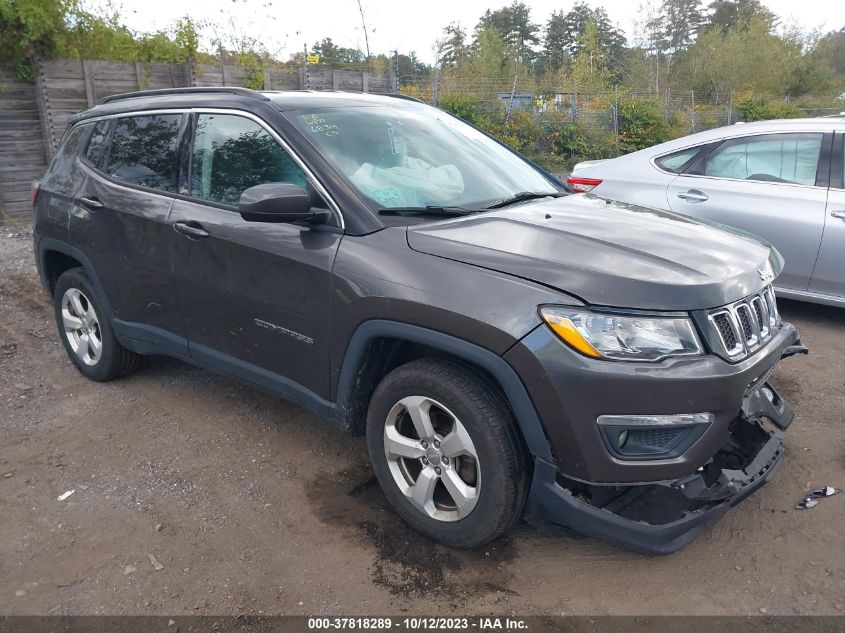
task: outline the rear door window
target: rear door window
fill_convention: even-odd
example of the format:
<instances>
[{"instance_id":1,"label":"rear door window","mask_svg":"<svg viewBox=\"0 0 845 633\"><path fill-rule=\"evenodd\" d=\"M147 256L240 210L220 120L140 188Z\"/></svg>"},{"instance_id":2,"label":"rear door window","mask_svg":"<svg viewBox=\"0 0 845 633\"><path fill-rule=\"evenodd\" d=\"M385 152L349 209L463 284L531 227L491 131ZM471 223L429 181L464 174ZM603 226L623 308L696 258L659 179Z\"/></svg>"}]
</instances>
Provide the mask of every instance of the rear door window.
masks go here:
<instances>
[{"instance_id":1,"label":"rear door window","mask_svg":"<svg viewBox=\"0 0 845 633\"><path fill-rule=\"evenodd\" d=\"M111 177L128 184L143 186L167 192L176 192L178 176L178 141L182 118L182 114L158 114L119 118L116 122L110 145L109 155L104 171Z\"/></svg>"},{"instance_id":2,"label":"rear door window","mask_svg":"<svg viewBox=\"0 0 845 633\"><path fill-rule=\"evenodd\" d=\"M772 134L737 138L725 141L708 155L704 176L757 181L809 185L815 185L822 140L822 133L797 133L795 134Z\"/></svg>"}]
</instances>

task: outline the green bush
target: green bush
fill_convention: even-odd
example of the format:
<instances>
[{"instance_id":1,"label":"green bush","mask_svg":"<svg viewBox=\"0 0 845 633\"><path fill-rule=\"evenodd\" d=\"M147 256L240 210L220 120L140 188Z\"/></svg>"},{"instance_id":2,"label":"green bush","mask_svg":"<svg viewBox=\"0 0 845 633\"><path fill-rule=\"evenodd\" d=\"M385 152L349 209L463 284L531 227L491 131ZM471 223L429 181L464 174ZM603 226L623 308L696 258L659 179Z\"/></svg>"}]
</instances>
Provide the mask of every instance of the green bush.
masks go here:
<instances>
[{"instance_id":1,"label":"green bush","mask_svg":"<svg viewBox=\"0 0 845 633\"><path fill-rule=\"evenodd\" d=\"M771 101L767 102L761 99L749 98L735 103L738 119L745 122L750 122L764 120L790 118L797 118L805 115L795 104L782 101Z\"/></svg>"},{"instance_id":2,"label":"green bush","mask_svg":"<svg viewBox=\"0 0 845 633\"><path fill-rule=\"evenodd\" d=\"M622 150L628 152L640 150L672 139L672 129L659 103L653 100L638 99L624 101L619 104L619 139Z\"/></svg>"}]
</instances>

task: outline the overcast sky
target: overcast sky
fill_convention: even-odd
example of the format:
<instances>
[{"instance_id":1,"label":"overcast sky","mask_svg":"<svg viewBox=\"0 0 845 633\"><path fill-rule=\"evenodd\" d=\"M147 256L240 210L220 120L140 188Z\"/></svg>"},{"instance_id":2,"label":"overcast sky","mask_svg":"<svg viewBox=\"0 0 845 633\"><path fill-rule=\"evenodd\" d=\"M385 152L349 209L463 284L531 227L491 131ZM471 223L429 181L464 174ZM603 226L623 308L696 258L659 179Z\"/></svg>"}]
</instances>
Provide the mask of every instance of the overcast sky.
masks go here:
<instances>
[{"instance_id":1,"label":"overcast sky","mask_svg":"<svg viewBox=\"0 0 845 633\"><path fill-rule=\"evenodd\" d=\"M261 40L274 55L284 57L324 37L330 37L338 45L366 50L357 0L276 0L270 3L266 0L112 0L112 6L117 6L130 28L143 31L163 28L184 15L218 24L233 21L238 32ZM430 63L434 61L433 43L450 21L458 21L470 32L484 11L509 4L510 0L426 0L412 3L405 0L362 0L372 53L379 53L397 49L404 54L414 50L422 60ZM815 29L831 30L845 27L845 0L763 0L763 4L781 17L783 22L793 22L808 31ZM612 20L624 30L629 39L633 36L643 0L587 0L588 5L604 7ZM534 22L543 25L553 10L569 10L576 0L528 0ZM95 5L109 0L88 0Z\"/></svg>"}]
</instances>

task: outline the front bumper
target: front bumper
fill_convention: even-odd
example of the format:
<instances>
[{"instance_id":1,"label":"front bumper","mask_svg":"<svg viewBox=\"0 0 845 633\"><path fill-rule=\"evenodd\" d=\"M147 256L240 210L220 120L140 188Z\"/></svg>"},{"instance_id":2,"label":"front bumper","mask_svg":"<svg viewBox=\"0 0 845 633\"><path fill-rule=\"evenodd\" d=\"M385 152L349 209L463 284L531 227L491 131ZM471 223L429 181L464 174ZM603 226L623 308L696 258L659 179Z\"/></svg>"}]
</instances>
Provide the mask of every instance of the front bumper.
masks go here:
<instances>
[{"instance_id":1,"label":"front bumper","mask_svg":"<svg viewBox=\"0 0 845 633\"><path fill-rule=\"evenodd\" d=\"M535 462L534 477L525 512L526 520L541 529L551 524L563 525L576 531L643 554L662 555L672 553L689 543L736 505L770 480L781 463L783 455L782 433L794 418L791 410L771 386L765 383L744 398L741 412L732 423L729 442L694 474L671 481L630 486L597 486L569 479L559 473L554 464L539 458ZM764 429L764 418L775 426L769 430Z\"/></svg>"},{"instance_id":2,"label":"front bumper","mask_svg":"<svg viewBox=\"0 0 845 633\"><path fill-rule=\"evenodd\" d=\"M740 362L729 363L714 355L673 358L653 363L632 363L597 360L582 356L564 344L545 326L539 326L503 356L518 373L526 386L546 432L554 460L565 476L580 481L605 484L636 484L675 480L694 473L729 441L731 425L738 415L743 399L765 382L783 356L800 342L797 330L785 322L764 348ZM670 453L642 458L625 458L612 452L597 420L601 415L665 415L710 412L715 418L699 435Z\"/></svg>"}]
</instances>

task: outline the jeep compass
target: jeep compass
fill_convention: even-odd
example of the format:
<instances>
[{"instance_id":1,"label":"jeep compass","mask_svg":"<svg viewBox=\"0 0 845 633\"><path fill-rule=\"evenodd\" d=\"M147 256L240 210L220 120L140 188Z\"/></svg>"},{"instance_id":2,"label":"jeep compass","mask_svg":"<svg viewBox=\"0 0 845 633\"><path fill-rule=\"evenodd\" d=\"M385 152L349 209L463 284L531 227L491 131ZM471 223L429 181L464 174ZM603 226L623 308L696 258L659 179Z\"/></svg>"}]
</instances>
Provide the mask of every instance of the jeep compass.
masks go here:
<instances>
[{"instance_id":1,"label":"jeep compass","mask_svg":"<svg viewBox=\"0 0 845 633\"><path fill-rule=\"evenodd\" d=\"M782 436L794 415L768 380L781 358L805 351L794 328L780 319L772 284L784 265L778 251L754 237L674 214L588 195L572 196L557 179L461 119L415 100L396 96L306 92L258 92L241 88L187 88L116 95L73 117L47 173L34 189L34 248L43 285L53 299L60 338L74 366L91 380L104 381L131 373L142 355L167 354L289 399L366 439L375 476L396 513L426 537L451 546L475 547L497 538L522 517L545 530L563 526L640 552L658 554L677 550L771 478L783 456Z\"/></svg>"}]
</instances>

